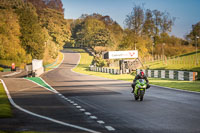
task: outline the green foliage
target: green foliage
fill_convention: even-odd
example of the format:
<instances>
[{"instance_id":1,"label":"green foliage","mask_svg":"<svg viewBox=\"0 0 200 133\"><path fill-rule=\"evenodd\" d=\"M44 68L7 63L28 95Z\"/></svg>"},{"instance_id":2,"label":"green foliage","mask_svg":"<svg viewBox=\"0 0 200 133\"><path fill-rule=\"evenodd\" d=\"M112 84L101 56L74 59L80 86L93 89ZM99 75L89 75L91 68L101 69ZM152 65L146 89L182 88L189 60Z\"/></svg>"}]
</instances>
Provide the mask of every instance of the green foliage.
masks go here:
<instances>
[{"instance_id":1,"label":"green foliage","mask_svg":"<svg viewBox=\"0 0 200 133\"><path fill-rule=\"evenodd\" d=\"M57 48L58 50L62 49L63 45L70 41L71 32L70 30L70 26L68 22L64 19L64 15L60 12L53 9L46 8L41 10L38 10L39 14L39 19L42 25L45 29L47 29L49 36L47 39L53 41L58 48Z\"/></svg>"},{"instance_id":2,"label":"green foliage","mask_svg":"<svg viewBox=\"0 0 200 133\"><path fill-rule=\"evenodd\" d=\"M12 117L13 114L12 113L11 107L6 94L2 84L0 81L0 108L1 106L0 111L0 118L3 118Z\"/></svg>"},{"instance_id":3,"label":"green foliage","mask_svg":"<svg viewBox=\"0 0 200 133\"><path fill-rule=\"evenodd\" d=\"M13 60L17 61L24 62L28 59L25 58L26 54L25 51L21 46L19 36L21 35L20 30L20 26L18 22L18 18L17 13L16 15L12 9L0 9L0 59Z\"/></svg>"},{"instance_id":4,"label":"green foliage","mask_svg":"<svg viewBox=\"0 0 200 133\"><path fill-rule=\"evenodd\" d=\"M108 16L103 16L99 14L94 14L90 15L83 15L81 19L75 21L72 26L72 37L76 42L77 46L94 47L98 46L111 47L119 45L119 44L121 40L123 31L119 25L115 22Z\"/></svg>"},{"instance_id":5,"label":"green foliage","mask_svg":"<svg viewBox=\"0 0 200 133\"><path fill-rule=\"evenodd\" d=\"M1 68L0 66L0 72L4 71L3 70L2 66Z\"/></svg>"},{"instance_id":6,"label":"green foliage","mask_svg":"<svg viewBox=\"0 0 200 133\"><path fill-rule=\"evenodd\" d=\"M93 61L94 61L97 67L107 67L107 63L106 60L105 60L100 57L95 57Z\"/></svg>"},{"instance_id":7,"label":"green foliage","mask_svg":"<svg viewBox=\"0 0 200 133\"><path fill-rule=\"evenodd\" d=\"M196 37L200 37L200 22L199 22L196 24L192 25L192 29L190 33L186 36L186 40L187 38L191 44L192 43L195 47L196 43L199 44L200 44L200 39Z\"/></svg>"},{"instance_id":8,"label":"green foliage","mask_svg":"<svg viewBox=\"0 0 200 133\"><path fill-rule=\"evenodd\" d=\"M50 5L46 5L40 0L36 1L32 0L22 1L24 0L1 0L0 3L0 59L7 60L24 63L31 63L32 58L49 60L47 59L55 59L58 55L58 51L63 48L61 47L66 43L70 41L70 37L71 35L70 30L70 26L67 21L64 17L62 6L62 2L59 0L54 2L50 2ZM56 3L59 4L59 9L54 8Z\"/></svg>"},{"instance_id":9,"label":"green foliage","mask_svg":"<svg viewBox=\"0 0 200 133\"><path fill-rule=\"evenodd\" d=\"M151 42L150 38L149 38L145 36L139 36L133 31L126 29L124 33L125 33L123 39L121 43L121 45L119 45L119 48L122 50L132 50L137 49L139 52L139 56L142 57L149 56L149 52L151 48Z\"/></svg>"},{"instance_id":10,"label":"green foliage","mask_svg":"<svg viewBox=\"0 0 200 133\"><path fill-rule=\"evenodd\" d=\"M175 20L175 18L172 18L169 13L156 10L153 10L153 11L149 9L145 10L144 7L135 5L132 12L127 17L125 21L126 23L127 29L125 29L123 38L121 43L119 46L120 49L125 50L130 50L137 49L139 52L139 57L142 58L156 55L161 55L163 54L168 57L171 56L179 55L185 53L193 51L195 49L191 46L190 46L188 42L180 38L175 37L173 36L169 36L168 34L171 30Z\"/></svg>"},{"instance_id":11,"label":"green foliage","mask_svg":"<svg viewBox=\"0 0 200 133\"><path fill-rule=\"evenodd\" d=\"M21 28L21 35L20 37L22 45L28 54L31 54L32 58L37 59L42 59L43 57L44 49L45 35L43 34L43 30L39 23L38 17L36 11L36 10L31 4L27 3L24 8L18 9L17 12L19 15L19 20Z\"/></svg>"}]
</instances>

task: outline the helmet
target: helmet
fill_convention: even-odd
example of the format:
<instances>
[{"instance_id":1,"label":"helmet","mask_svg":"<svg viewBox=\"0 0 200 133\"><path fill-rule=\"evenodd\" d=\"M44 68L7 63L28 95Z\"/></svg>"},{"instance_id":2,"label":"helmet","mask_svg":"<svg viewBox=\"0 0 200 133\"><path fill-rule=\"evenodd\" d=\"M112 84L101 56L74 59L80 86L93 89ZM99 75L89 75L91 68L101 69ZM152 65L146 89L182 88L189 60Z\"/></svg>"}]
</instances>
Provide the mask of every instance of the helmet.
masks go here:
<instances>
[{"instance_id":1,"label":"helmet","mask_svg":"<svg viewBox=\"0 0 200 133\"><path fill-rule=\"evenodd\" d=\"M144 75L144 72L142 71L141 70L140 75L143 79Z\"/></svg>"}]
</instances>

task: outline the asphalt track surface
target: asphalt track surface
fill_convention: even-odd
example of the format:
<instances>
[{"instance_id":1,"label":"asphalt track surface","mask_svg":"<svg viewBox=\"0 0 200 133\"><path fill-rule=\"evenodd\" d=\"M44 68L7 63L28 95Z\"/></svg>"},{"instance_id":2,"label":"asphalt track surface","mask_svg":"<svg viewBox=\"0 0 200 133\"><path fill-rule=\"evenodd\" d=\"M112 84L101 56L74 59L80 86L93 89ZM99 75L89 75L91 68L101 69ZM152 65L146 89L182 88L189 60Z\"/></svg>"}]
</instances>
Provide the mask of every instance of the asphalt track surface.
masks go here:
<instances>
[{"instance_id":1,"label":"asphalt track surface","mask_svg":"<svg viewBox=\"0 0 200 133\"><path fill-rule=\"evenodd\" d=\"M93 131L105 133L109 132L118 133L200 133L200 94L152 86L146 93L142 102L134 100L133 96L130 92L131 90L129 82L108 79L80 74L76 73L71 70L78 63L80 55L69 51L63 51L65 58L60 67L43 75L42 78L57 91L63 95L59 95L41 87L27 80L18 78L8 78L4 79L8 89L14 102L22 108L43 116L74 125L92 130ZM0 130L4 130L31 131L54 132L79 133L88 132L81 129L63 125L28 114L13 107L15 116L8 121L7 119L0 119Z\"/></svg>"}]
</instances>

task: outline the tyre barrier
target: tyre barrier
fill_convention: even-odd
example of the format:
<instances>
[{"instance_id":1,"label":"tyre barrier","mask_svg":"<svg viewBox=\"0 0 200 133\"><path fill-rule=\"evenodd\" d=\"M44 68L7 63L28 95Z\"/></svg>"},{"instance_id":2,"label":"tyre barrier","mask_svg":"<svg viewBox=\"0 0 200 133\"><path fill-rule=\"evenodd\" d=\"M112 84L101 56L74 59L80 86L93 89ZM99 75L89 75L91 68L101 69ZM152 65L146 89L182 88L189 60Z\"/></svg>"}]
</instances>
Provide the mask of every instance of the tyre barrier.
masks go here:
<instances>
[{"instance_id":1,"label":"tyre barrier","mask_svg":"<svg viewBox=\"0 0 200 133\"><path fill-rule=\"evenodd\" d=\"M158 78L167 79L183 80L188 81L193 81L197 80L197 76L198 74L197 72L185 71L169 70L152 70L146 69L148 70L142 69L137 69L136 71L138 75L141 72L139 71L143 71L147 76L148 77Z\"/></svg>"}]
</instances>

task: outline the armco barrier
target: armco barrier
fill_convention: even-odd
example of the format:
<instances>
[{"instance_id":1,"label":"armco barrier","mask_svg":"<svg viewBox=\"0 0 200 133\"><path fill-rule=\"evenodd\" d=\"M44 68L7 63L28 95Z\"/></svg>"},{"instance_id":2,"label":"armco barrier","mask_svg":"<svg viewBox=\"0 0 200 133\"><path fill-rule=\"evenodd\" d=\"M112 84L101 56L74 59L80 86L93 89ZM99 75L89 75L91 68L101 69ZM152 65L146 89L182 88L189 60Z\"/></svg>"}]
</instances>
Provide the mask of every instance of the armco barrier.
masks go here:
<instances>
[{"instance_id":1,"label":"armco barrier","mask_svg":"<svg viewBox=\"0 0 200 133\"><path fill-rule=\"evenodd\" d=\"M185 71L169 70L152 70L138 69L136 70L138 75L140 71L143 71L147 76L148 77L158 78L169 79L184 80L188 81L192 81L197 80L197 72Z\"/></svg>"},{"instance_id":2,"label":"armco barrier","mask_svg":"<svg viewBox=\"0 0 200 133\"><path fill-rule=\"evenodd\" d=\"M90 68L90 71L101 72L106 73L117 74L115 75L120 74L121 74L120 70L118 69L112 69L103 67L99 67L92 66L88 67Z\"/></svg>"}]
</instances>

